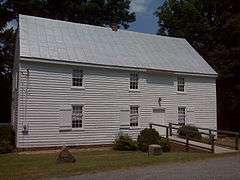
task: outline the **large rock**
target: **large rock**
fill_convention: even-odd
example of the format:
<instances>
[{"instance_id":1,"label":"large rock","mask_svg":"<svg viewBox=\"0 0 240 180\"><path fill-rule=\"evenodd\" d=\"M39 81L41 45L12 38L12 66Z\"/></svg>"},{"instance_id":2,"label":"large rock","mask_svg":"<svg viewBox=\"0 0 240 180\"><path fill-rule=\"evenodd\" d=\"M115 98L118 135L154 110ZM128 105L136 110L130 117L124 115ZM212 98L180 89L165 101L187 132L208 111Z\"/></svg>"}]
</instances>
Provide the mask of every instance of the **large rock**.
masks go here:
<instances>
[{"instance_id":1,"label":"large rock","mask_svg":"<svg viewBox=\"0 0 240 180\"><path fill-rule=\"evenodd\" d=\"M63 147L57 158L57 163L74 163L76 160L72 154L70 152L66 146L63 146Z\"/></svg>"},{"instance_id":2,"label":"large rock","mask_svg":"<svg viewBox=\"0 0 240 180\"><path fill-rule=\"evenodd\" d=\"M149 155L161 155L162 154L162 150L160 145L156 144L153 144L148 146L148 151Z\"/></svg>"}]
</instances>

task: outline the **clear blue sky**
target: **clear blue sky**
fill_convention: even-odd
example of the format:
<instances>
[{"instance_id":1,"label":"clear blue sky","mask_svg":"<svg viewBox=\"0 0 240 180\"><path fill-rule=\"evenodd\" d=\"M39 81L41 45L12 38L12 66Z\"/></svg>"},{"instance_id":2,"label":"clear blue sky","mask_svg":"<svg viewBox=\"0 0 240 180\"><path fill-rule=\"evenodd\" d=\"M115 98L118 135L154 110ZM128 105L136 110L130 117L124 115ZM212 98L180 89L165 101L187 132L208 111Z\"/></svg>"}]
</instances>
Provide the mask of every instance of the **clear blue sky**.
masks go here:
<instances>
[{"instance_id":1,"label":"clear blue sky","mask_svg":"<svg viewBox=\"0 0 240 180\"><path fill-rule=\"evenodd\" d=\"M158 29L158 25L157 22L158 20L153 14L162 3L163 5L164 0L132 0L130 10L136 13L136 21L130 24L130 26L128 30L139 32L147 33L156 34Z\"/></svg>"}]
</instances>

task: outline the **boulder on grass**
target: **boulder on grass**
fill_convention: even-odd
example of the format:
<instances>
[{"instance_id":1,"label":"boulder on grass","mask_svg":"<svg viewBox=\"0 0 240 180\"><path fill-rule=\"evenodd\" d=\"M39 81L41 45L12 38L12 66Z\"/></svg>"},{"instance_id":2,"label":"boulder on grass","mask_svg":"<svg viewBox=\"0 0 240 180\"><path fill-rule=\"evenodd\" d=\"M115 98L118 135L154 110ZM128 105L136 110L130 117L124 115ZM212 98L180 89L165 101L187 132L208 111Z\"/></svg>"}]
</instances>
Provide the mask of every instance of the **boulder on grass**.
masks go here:
<instances>
[{"instance_id":1,"label":"boulder on grass","mask_svg":"<svg viewBox=\"0 0 240 180\"><path fill-rule=\"evenodd\" d=\"M148 146L148 151L149 155L161 155L162 154L162 150L160 145L156 144L153 144Z\"/></svg>"},{"instance_id":2,"label":"boulder on grass","mask_svg":"<svg viewBox=\"0 0 240 180\"><path fill-rule=\"evenodd\" d=\"M72 154L70 152L66 146L63 146L63 147L57 158L57 163L74 163L76 160Z\"/></svg>"}]
</instances>

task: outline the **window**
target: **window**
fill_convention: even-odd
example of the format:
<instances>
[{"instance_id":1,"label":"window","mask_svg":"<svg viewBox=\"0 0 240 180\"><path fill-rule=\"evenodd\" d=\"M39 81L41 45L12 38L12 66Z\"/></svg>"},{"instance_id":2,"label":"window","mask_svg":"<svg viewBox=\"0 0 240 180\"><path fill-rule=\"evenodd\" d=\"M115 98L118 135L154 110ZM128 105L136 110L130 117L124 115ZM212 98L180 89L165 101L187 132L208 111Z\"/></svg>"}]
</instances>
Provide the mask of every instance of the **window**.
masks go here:
<instances>
[{"instance_id":1,"label":"window","mask_svg":"<svg viewBox=\"0 0 240 180\"><path fill-rule=\"evenodd\" d=\"M83 114L82 112L83 106L77 105L73 105L72 108L72 128L82 128L82 122Z\"/></svg>"},{"instance_id":2,"label":"window","mask_svg":"<svg viewBox=\"0 0 240 180\"><path fill-rule=\"evenodd\" d=\"M184 78L178 78L177 81L177 91L182 92L186 91L185 90L185 85Z\"/></svg>"},{"instance_id":3,"label":"window","mask_svg":"<svg viewBox=\"0 0 240 180\"><path fill-rule=\"evenodd\" d=\"M186 108L184 107L178 107L178 123L181 124L185 124L185 119L186 115L185 112Z\"/></svg>"},{"instance_id":4,"label":"window","mask_svg":"<svg viewBox=\"0 0 240 180\"><path fill-rule=\"evenodd\" d=\"M82 87L83 85L83 71L81 70L73 70L72 75L72 86Z\"/></svg>"},{"instance_id":5,"label":"window","mask_svg":"<svg viewBox=\"0 0 240 180\"><path fill-rule=\"evenodd\" d=\"M139 111L138 113L139 107L137 106L130 106L130 127L137 127L138 125Z\"/></svg>"},{"instance_id":6,"label":"window","mask_svg":"<svg viewBox=\"0 0 240 180\"><path fill-rule=\"evenodd\" d=\"M131 73L130 76L130 89L135 90L133 89L138 89L138 79L139 81L138 73Z\"/></svg>"}]
</instances>

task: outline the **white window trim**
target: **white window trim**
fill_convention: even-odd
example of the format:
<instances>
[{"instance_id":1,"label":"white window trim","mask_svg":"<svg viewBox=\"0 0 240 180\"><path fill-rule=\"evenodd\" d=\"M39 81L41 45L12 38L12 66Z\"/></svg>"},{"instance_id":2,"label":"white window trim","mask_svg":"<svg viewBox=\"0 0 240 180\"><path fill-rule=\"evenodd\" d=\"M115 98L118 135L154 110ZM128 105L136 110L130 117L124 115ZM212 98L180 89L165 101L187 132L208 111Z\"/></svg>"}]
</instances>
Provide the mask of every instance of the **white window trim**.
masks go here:
<instances>
[{"instance_id":1,"label":"white window trim","mask_svg":"<svg viewBox=\"0 0 240 180\"><path fill-rule=\"evenodd\" d=\"M183 105L178 105L177 108L177 124L179 124L179 117L178 108L185 108L185 112L184 125L186 125L187 109L187 106Z\"/></svg>"},{"instance_id":2,"label":"white window trim","mask_svg":"<svg viewBox=\"0 0 240 180\"><path fill-rule=\"evenodd\" d=\"M71 89L74 90L85 90L85 87L83 86L71 86Z\"/></svg>"},{"instance_id":3,"label":"white window trim","mask_svg":"<svg viewBox=\"0 0 240 180\"><path fill-rule=\"evenodd\" d=\"M76 106L82 106L82 127L74 128L72 126L71 130L74 131L80 131L85 130L84 125L85 127L85 105L83 104L71 104L71 107ZM71 118L71 124L72 122L72 116ZM73 111L73 108L72 109Z\"/></svg>"},{"instance_id":4,"label":"white window trim","mask_svg":"<svg viewBox=\"0 0 240 180\"><path fill-rule=\"evenodd\" d=\"M140 89L129 89L129 92L140 92Z\"/></svg>"},{"instance_id":5,"label":"white window trim","mask_svg":"<svg viewBox=\"0 0 240 180\"><path fill-rule=\"evenodd\" d=\"M187 94L186 87L186 78L184 77L178 76L176 79L176 94L183 94L181 95ZM183 78L184 80L184 91L178 91L178 80L179 78Z\"/></svg>"},{"instance_id":6,"label":"white window trim","mask_svg":"<svg viewBox=\"0 0 240 180\"><path fill-rule=\"evenodd\" d=\"M137 72L130 72L129 75L129 85L128 83L129 87L129 92L140 92L140 74ZM131 74L134 74L132 73L138 74L138 82L137 80L138 84L138 89L132 89L130 88L131 78Z\"/></svg>"},{"instance_id":7,"label":"white window trim","mask_svg":"<svg viewBox=\"0 0 240 180\"><path fill-rule=\"evenodd\" d=\"M188 93L186 91L182 92L184 91L177 91L176 94L180 94L184 95Z\"/></svg>"},{"instance_id":8,"label":"white window trim","mask_svg":"<svg viewBox=\"0 0 240 180\"><path fill-rule=\"evenodd\" d=\"M141 114L140 116L141 108L138 104L132 104L130 105L129 106L129 126L131 130L140 129L141 128L140 124L141 120ZM131 106L135 106L138 107L138 126L130 126L130 122L131 110L130 111Z\"/></svg>"},{"instance_id":9,"label":"white window trim","mask_svg":"<svg viewBox=\"0 0 240 180\"><path fill-rule=\"evenodd\" d=\"M85 88L85 73L83 72L86 72L82 69L76 68L74 69L75 68L71 69L71 89L74 90L84 90ZM82 72L82 86L73 86L73 71L75 70L81 70Z\"/></svg>"}]
</instances>

